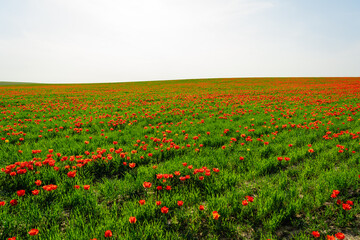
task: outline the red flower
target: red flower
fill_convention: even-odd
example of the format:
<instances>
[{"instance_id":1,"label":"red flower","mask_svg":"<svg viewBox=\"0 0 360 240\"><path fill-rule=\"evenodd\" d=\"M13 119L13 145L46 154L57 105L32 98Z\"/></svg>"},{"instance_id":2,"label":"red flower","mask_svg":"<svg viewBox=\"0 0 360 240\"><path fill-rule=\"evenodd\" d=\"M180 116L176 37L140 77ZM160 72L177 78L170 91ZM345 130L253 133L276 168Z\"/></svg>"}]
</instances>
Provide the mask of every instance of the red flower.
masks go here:
<instances>
[{"instance_id":1,"label":"red flower","mask_svg":"<svg viewBox=\"0 0 360 240\"><path fill-rule=\"evenodd\" d=\"M278 161L282 161L284 159L282 157L278 157L277 159Z\"/></svg>"},{"instance_id":2,"label":"red flower","mask_svg":"<svg viewBox=\"0 0 360 240\"><path fill-rule=\"evenodd\" d=\"M170 191L171 190L171 186L166 186L166 190Z\"/></svg>"},{"instance_id":3,"label":"red flower","mask_svg":"<svg viewBox=\"0 0 360 240\"><path fill-rule=\"evenodd\" d=\"M309 149L308 152L313 153L315 151L313 149Z\"/></svg>"},{"instance_id":4,"label":"red flower","mask_svg":"<svg viewBox=\"0 0 360 240\"><path fill-rule=\"evenodd\" d=\"M57 190L55 189L57 189L57 185L49 184L51 185L47 185L43 186L43 189L47 191Z\"/></svg>"},{"instance_id":5,"label":"red flower","mask_svg":"<svg viewBox=\"0 0 360 240\"><path fill-rule=\"evenodd\" d=\"M136 217L130 217L129 220L130 223L136 223L137 220Z\"/></svg>"},{"instance_id":6,"label":"red flower","mask_svg":"<svg viewBox=\"0 0 360 240\"><path fill-rule=\"evenodd\" d=\"M239 160L244 160L244 157L239 157Z\"/></svg>"},{"instance_id":7,"label":"red flower","mask_svg":"<svg viewBox=\"0 0 360 240\"><path fill-rule=\"evenodd\" d=\"M185 162L181 164L185 167L186 165L187 167L187 163Z\"/></svg>"},{"instance_id":8,"label":"red flower","mask_svg":"<svg viewBox=\"0 0 360 240\"><path fill-rule=\"evenodd\" d=\"M351 210L351 206L348 204L343 204L342 207L343 209L347 211L347 210Z\"/></svg>"},{"instance_id":9,"label":"red flower","mask_svg":"<svg viewBox=\"0 0 360 240\"><path fill-rule=\"evenodd\" d=\"M213 211L212 214L213 215L213 219L218 220L218 219L220 216L217 211Z\"/></svg>"},{"instance_id":10,"label":"red flower","mask_svg":"<svg viewBox=\"0 0 360 240\"><path fill-rule=\"evenodd\" d=\"M320 237L320 233L317 231L313 231L312 234L315 238L319 238Z\"/></svg>"},{"instance_id":11,"label":"red flower","mask_svg":"<svg viewBox=\"0 0 360 240\"><path fill-rule=\"evenodd\" d=\"M16 237L10 237L12 238L8 238L7 240L16 240Z\"/></svg>"},{"instance_id":12,"label":"red flower","mask_svg":"<svg viewBox=\"0 0 360 240\"><path fill-rule=\"evenodd\" d=\"M144 182L143 185L144 188L149 188L153 185L149 182Z\"/></svg>"},{"instance_id":13,"label":"red flower","mask_svg":"<svg viewBox=\"0 0 360 240\"><path fill-rule=\"evenodd\" d=\"M18 192L17 190L17 195L20 197L25 195L25 190L19 190Z\"/></svg>"},{"instance_id":14,"label":"red flower","mask_svg":"<svg viewBox=\"0 0 360 240\"><path fill-rule=\"evenodd\" d=\"M157 189L158 190L162 190L163 189L162 186L157 186L156 190Z\"/></svg>"},{"instance_id":15,"label":"red flower","mask_svg":"<svg viewBox=\"0 0 360 240\"><path fill-rule=\"evenodd\" d=\"M39 186L42 184L42 181L40 180L36 180L35 183L38 187Z\"/></svg>"},{"instance_id":16,"label":"red flower","mask_svg":"<svg viewBox=\"0 0 360 240\"><path fill-rule=\"evenodd\" d=\"M333 190L333 194L337 195L341 192L339 190Z\"/></svg>"},{"instance_id":17,"label":"red flower","mask_svg":"<svg viewBox=\"0 0 360 240\"><path fill-rule=\"evenodd\" d=\"M250 202L253 202L254 200L254 198L250 196L246 196L245 198Z\"/></svg>"},{"instance_id":18,"label":"red flower","mask_svg":"<svg viewBox=\"0 0 360 240\"><path fill-rule=\"evenodd\" d=\"M352 206L353 205L353 201L348 200L347 202L346 200L346 204L348 204Z\"/></svg>"},{"instance_id":19,"label":"red flower","mask_svg":"<svg viewBox=\"0 0 360 240\"><path fill-rule=\"evenodd\" d=\"M331 194L331 198L336 198L337 196L340 192L339 190L333 190L333 193Z\"/></svg>"},{"instance_id":20,"label":"red flower","mask_svg":"<svg viewBox=\"0 0 360 240\"><path fill-rule=\"evenodd\" d=\"M112 237L113 234L112 234L111 230L107 230L106 232L105 230L105 237Z\"/></svg>"},{"instance_id":21,"label":"red flower","mask_svg":"<svg viewBox=\"0 0 360 240\"><path fill-rule=\"evenodd\" d=\"M79 185L75 185L74 187L75 189L79 189L81 187Z\"/></svg>"},{"instance_id":22,"label":"red flower","mask_svg":"<svg viewBox=\"0 0 360 240\"><path fill-rule=\"evenodd\" d=\"M335 237L338 239L342 240L346 237L345 236L343 233L339 232L340 233L335 234Z\"/></svg>"},{"instance_id":23,"label":"red flower","mask_svg":"<svg viewBox=\"0 0 360 240\"><path fill-rule=\"evenodd\" d=\"M136 163L129 163L129 167L132 168L134 168L136 165Z\"/></svg>"},{"instance_id":24,"label":"red flower","mask_svg":"<svg viewBox=\"0 0 360 240\"><path fill-rule=\"evenodd\" d=\"M10 204L13 206L17 205L18 203L16 199L14 199L10 201Z\"/></svg>"},{"instance_id":25,"label":"red flower","mask_svg":"<svg viewBox=\"0 0 360 240\"><path fill-rule=\"evenodd\" d=\"M200 205L199 208L199 210L203 211L205 209L203 205Z\"/></svg>"},{"instance_id":26,"label":"red flower","mask_svg":"<svg viewBox=\"0 0 360 240\"><path fill-rule=\"evenodd\" d=\"M159 206L161 205L161 201L156 201L156 205Z\"/></svg>"},{"instance_id":27,"label":"red flower","mask_svg":"<svg viewBox=\"0 0 360 240\"><path fill-rule=\"evenodd\" d=\"M70 178L74 178L76 175L76 171L71 171L67 173L67 176Z\"/></svg>"},{"instance_id":28,"label":"red flower","mask_svg":"<svg viewBox=\"0 0 360 240\"><path fill-rule=\"evenodd\" d=\"M248 205L248 201L247 200L243 200L242 203L243 207L244 206Z\"/></svg>"},{"instance_id":29,"label":"red flower","mask_svg":"<svg viewBox=\"0 0 360 240\"><path fill-rule=\"evenodd\" d=\"M37 229L31 229L28 233L28 234L33 236L38 234L39 230Z\"/></svg>"},{"instance_id":30,"label":"red flower","mask_svg":"<svg viewBox=\"0 0 360 240\"><path fill-rule=\"evenodd\" d=\"M200 176L199 179L200 180L204 180L204 176Z\"/></svg>"},{"instance_id":31,"label":"red flower","mask_svg":"<svg viewBox=\"0 0 360 240\"><path fill-rule=\"evenodd\" d=\"M182 206L183 205L183 201L178 201L177 204L178 206Z\"/></svg>"},{"instance_id":32,"label":"red flower","mask_svg":"<svg viewBox=\"0 0 360 240\"><path fill-rule=\"evenodd\" d=\"M333 236L327 235L327 240L335 240L335 237Z\"/></svg>"},{"instance_id":33,"label":"red flower","mask_svg":"<svg viewBox=\"0 0 360 240\"><path fill-rule=\"evenodd\" d=\"M145 200L139 200L139 204L142 205L146 204L145 203Z\"/></svg>"},{"instance_id":34,"label":"red flower","mask_svg":"<svg viewBox=\"0 0 360 240\"><path fill-rule=\"evenodd\" d=\"M0 206L3 206L7 203L5 201L0 201Z\"/></svg>"},{"instance_id":35,"label":"red flower","mask_svg":"<svg viewBox=\"0 0 360 240\"><path fill-rule=\"evenodd\" d=\"M161 208L161 212L165 214L168 213L169 210L170 209L165 206Z\"/></svg>"},{"instance_id":36,"label":"red flower","mask_svg":"<svg viewBox=\"0 0 360 240\"><path fill-rule=\"evenodd\" d=\"M33 196L34 195L38 195L39 194L39 190L36 190L36 189L32 191Z\"/></svg>"},{"instance_id":37,"label":"red flower","mask_svg":"<svg viewBox=\"0 0 360 240\"><path fill-rule=\"evenodd\" d=\"M84 190L89 190L90 189L90 185L84 185Z\"/></svg>"}]
</instances>

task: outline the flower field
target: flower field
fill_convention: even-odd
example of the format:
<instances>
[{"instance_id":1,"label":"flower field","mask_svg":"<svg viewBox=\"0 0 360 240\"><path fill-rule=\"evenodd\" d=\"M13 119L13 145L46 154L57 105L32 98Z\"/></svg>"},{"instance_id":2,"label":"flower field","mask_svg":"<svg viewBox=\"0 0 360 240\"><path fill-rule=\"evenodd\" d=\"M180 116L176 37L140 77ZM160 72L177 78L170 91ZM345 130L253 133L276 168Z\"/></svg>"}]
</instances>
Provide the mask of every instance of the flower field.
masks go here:
<instances>
[{"instance_id":1,"label":"flower field","mask_svg":"<svg viewBox=\"0 0 360 240\"><path fill-rule=\"evenodd\" d=\"M0 239L41 239L46 240L69 239L263 239L360 239L360 78L255 78L251 79L212 79L71 85L0 85Z\"/></svg>"}]
</instances>

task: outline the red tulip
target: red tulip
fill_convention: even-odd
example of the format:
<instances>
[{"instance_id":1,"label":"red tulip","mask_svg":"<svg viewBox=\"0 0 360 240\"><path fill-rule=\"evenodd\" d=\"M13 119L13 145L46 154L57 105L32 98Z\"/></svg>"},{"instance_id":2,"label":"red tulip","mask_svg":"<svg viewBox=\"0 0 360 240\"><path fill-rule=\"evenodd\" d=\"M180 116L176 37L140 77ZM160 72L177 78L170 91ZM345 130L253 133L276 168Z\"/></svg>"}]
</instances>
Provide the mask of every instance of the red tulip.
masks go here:
<instances>
[{"instance_id":1,"label":"red tulip","mask_svg":"<svg viewBox=\"0 0 360 240\"><path fill-rule=\"evenodd\" d=\"M351 206L348 204L344 204L343 203L342 208L347 211L350 210L351 210Z\"/></svg>"},{"instance_id":2,"label":"red tulip","mask_svg":"<svg viewBox=\"0 0 360 240\"><path fill-rule=\"evenodd\" d=\"M32 191L33 196L34 195L38 195L39 194L39 190L36 190L36 189Z\"/></svg>"},{"instance_id":3,"label":"red tulip","mask_svg":"<svg viewBox=\"0 0 360 240\"><path fill-rule=\"evenodd\" d=\"M31 229L28 233L28 234L33 236L38 234L39 230L37 229Z\"/></svg>"},{"instance_id":4,"label":"red tulip","mask_svg":"<svg viewBox=\"0 0 360 240\"><path fill-rule=\"evenodd\" d=\"M253 202L254 200L254 198L250 196L246 196L245 198L250 202Z\"/></svg>"},{"instance_id":5,"label":"red tulip","mask_svg":"<svg viewBox=\"0 0 360 240\"><path fill-rule=\"evenodd\" d=\"M137 220L136 217L130 217L129 220L130 223L136 223Z\"/></svg>"},{"instance_id":6,"label":"red tulip","mask_svg":"<svg viewBox=\"0 0 360 240\"><path fill-rule=\"evenodd\" d=\"M340 233L336 233L335 236L336 238L341 240L345 239L345 235L343 233L339 232Z\"/></svg>"},{"instance_id":7,"label":"red tulip","mask_svg":"<svg viewBox=\"0 0 360 240\"><path fill-rule=\"evenodd\" d=\"M10 200L10 204L13 206L16 206L18 203L16 199L12 199L14 200Z\"/></svg>"},{"instance_id":8,"label":"red tulip","mask_svg":"<svg viewBox=\"0 0 360 240\"><path fill-rule=\"evenodd\" d=\"M165 206L161 208L161 212L165 214L168 213L169 210L170 209Z\"/></svg>"},{"instance_id":9,"label":"red tulip","mask_svg":"<svg viewBox=\"0 0 360 240\"><path fill-rule=\"evenodd\" d=\"M313 231L312 234L315 238L319 238L320 237L320 233L317 231Z\"/></svg>"},{"instance_id":10,"label":"red tulip","mask_svg":"<svg viewBox=\"0 0 360 240\"><path fill-rule=\"evenodd\" d=\"M104 237L112 237L112 235L113 235L111 230L106 230L104 235L106 236Z\"/></svg>"},{"instance_id":11,"label":"red tulip","mask_svg":"<svg viewBox=\"0 0 360 240\"><path fill-rule=\"evenodd\" d=\"M71 171L67 173L67 176L70 178L74 178L76 175L76 171Z\"/></svg>"},{"instance_id":12,"label":"red tulip","mask_svg":"<svg viewBox=\"0 0 360 240\"><path fill-rule=\"evenodd\" d=\"M25 195L25 190L19 190L18 192L17 190L17 195L20 197Z\"/></svg>"},{"instance_id":13,"label":"red tulip","mask_svg":"<svg viewBox=\"0 0 360 240\"><path fill-rule=\"evenodd\" d=\"M212 213L213 215L213 219L218 220L218 219L220 216L217 211L213 211Z\"/></svg>"}]
</instances>

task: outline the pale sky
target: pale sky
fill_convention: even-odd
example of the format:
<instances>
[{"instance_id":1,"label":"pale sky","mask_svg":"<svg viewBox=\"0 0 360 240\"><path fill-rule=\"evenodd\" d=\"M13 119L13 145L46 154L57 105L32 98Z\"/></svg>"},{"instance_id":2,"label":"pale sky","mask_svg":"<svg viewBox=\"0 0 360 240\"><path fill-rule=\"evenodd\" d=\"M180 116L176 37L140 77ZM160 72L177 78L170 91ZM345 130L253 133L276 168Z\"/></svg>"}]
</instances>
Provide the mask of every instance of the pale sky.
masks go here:
<instances>
[{"instance_id":1,"label":"pale sky","mask_svg":"<svg viewBox=\"0 0 360 240\"><path fill-rule=\"evenodd\" d=\"M230 77L292 77L349 76L360 77L360 0L126 0L0 0L0 81L14 81L50 83L115 82L141 80L153 80Z\"/></svg>"}]
</instances>

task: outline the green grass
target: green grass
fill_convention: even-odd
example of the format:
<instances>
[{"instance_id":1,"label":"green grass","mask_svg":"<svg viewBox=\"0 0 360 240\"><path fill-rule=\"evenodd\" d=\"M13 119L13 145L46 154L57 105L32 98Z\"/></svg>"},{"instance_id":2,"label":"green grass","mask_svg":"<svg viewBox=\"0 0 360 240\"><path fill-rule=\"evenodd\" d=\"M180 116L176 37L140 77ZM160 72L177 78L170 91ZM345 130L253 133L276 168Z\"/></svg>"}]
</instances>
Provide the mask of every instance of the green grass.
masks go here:
<instances>
[{"instance_id":1,"label":"green grass","mask_svg":"<svg viewBox=\"0 0 360 240\"><path fill-rule=\"evenodd\" d=\"M105 239L105 231L110 229L114 235L107 239L313 239L312 231L319 231L321 238L341 232L347 237L359 237L360 209L359 205L360 187L359 145L360 121L358 117L360 78L297 78L257 79L211 79L102 84L16 86L0 87L0 168L4 168L0 175L0 200L7 203L0 207L0 240L15 236L19 239ZM344 210L341 205L348 200L354 202L350 210ZM205 172L194 174L194 169L210 169L210 177ZM173 178L158 179L156 174L172 174ZM58 189L47 191L42 186L56 184ZM255 199L246 206L242 204L248 195ZM32 229L39 229L38 235L32 237L27 233ZM75 178L68 177L67 172L77 170ZM330 197L334 189L340 191L336 198ZM17 167L27 169L26 174L19 174ZM133 225L128 221L133 215L138 220ZM12 171L5 171L6 166L16 164ZM25 196L17 196L17 190L25 190ZM167 214L160 212L163 206L170 208ZM217 220L213 218L213 210L221 214ZM17 199L17 206L10 206L11 199ZM148 189L143 186L144 181L153 185ZM34 189L40 190L39 195L31 195ZM37 179L42 181L41 187L34 184ZM184 181L178 179L187 175L191 178ZM90 190L84 190L83 185L90 185ZM177 201L184 201L184 206L178 206ZM291 158L279 162L278 157ZM144 205L139 205L139 200L146 200ZM10 176L10 172L17 172L16 176ZM156 186L162 186L163 190L156 190ZM198 209L200 205L206 208L202 211ZM171 190L165 190L166 186L171 186ZM155 201L162 201L158 207ZM38 154L32 150L42 150ZM344 202L337 204L338 199Z\"/></svg>"}]
</instances>

